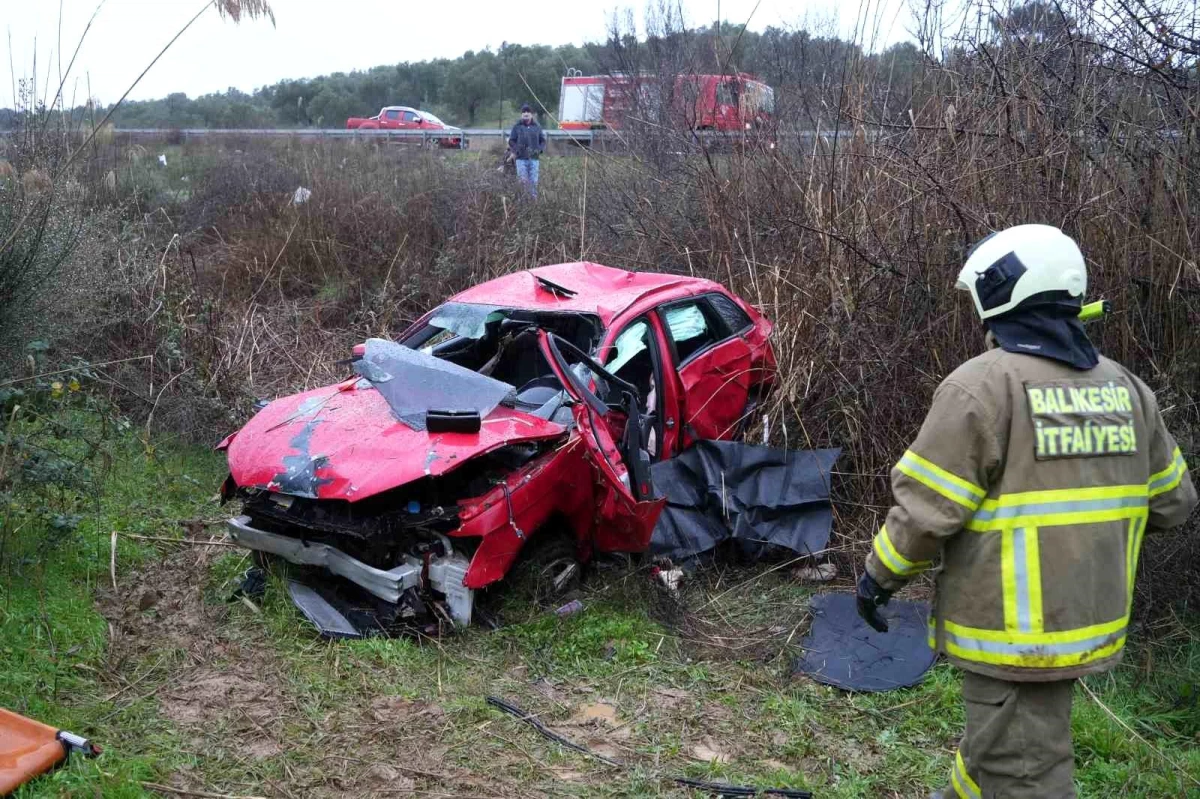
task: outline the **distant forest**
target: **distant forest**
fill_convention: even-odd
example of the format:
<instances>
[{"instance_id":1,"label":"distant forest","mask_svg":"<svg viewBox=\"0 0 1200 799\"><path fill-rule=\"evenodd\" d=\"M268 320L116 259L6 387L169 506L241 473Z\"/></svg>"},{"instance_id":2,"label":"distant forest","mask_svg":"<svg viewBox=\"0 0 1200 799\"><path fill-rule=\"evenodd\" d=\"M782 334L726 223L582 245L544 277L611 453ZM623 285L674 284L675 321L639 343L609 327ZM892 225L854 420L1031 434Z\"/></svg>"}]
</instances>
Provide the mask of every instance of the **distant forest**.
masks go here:
<instances>
[{"instance_id":1,"label":"distant forest","mask_svg":"<svg viewBox=\"0 0 1200 799\"><path fill-rule=\"evenodd\" d=\"M959 75L982 69L995 73L998 56L1027 54L1044 42L1066 40L1073 45L1044 58L1048 84L1019 89L1039 94L1090 57L1117 69L1131 59L1114 42L1089 39L1077 21L1048 0L1031 0L980 20L975 39L941 39L935 44L926 31L923 46L905 40L881 51L867 51L857 43L838 38L829 26L820 31L768 28L758 33L730 23L689 29L670 19L647 25L649 34L641 38L621 31L634 29L631 21L613 26L605 42L553 47L504 43L498 50L469 51L456 58L378 66L367 70L284 81L247 93L234 89L193 98L179 92L157 100L125 102L111 117L117 128L341 128L349 116L370 116L386 105L407 105L434 113L452 125L486 127L511 125L522 103L530 103L544 125L553 126L557 112L561 79L566 74L710 74L751 73L775 89L775 114L781 123L811 129L846 123L912 125L912 112L925 100L919 83L932 72ZM1183 85L1193 85L1200 59L1154 62L1147 57L1130 63ZM1149 100L1116 78L1104 87L1105 95L1144 104ZM0 129L18 127L24 115L0 108ZM74 120L102 118L107 108L71 109ZM850 104L866 116L847 115Z\"/></svg>"},{"instance_id":2,"label":"distant forest","mask_svg":"<svg viewBox=\"0 0 1200 799\"><path fill-rule=\"evenodd\" d=\"M552 125L558 104L561 78L571 70L586 74L637 70L660 71L668 60L680 71L703 73L747 72L758 76L784 95L801 93L807 87L827 89L838 76L849 55L864 55L858 46L835 37L771 28L758 33L727 22L718 28L680 29L643 39L614 32L605 43L553 47L504 43L498 50L469 51L457 58L378 66L368 70L283 81L248 93L234 89L193 98L181 92L150 101L126 101L111 118L117 128L209 128L342 127L349 116L370 116L386 105L407 105L432 112L451 124L466 126L510 125L522 103L532 104L544 124ZM880 54L865 54L866 59L887 65L897 86L914 71L922 58L915 44L901 43ZM0 111L0 128L14 125L14 111Z\"/></svg>"}]
</instances>

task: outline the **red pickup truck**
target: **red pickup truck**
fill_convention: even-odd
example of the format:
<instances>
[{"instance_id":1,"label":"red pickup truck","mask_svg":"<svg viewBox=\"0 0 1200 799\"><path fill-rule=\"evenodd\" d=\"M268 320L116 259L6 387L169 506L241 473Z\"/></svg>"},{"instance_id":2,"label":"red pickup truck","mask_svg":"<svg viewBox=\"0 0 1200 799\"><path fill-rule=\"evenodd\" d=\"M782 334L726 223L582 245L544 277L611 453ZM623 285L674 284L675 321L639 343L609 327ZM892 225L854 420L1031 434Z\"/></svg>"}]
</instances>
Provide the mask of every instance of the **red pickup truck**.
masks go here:
<instances>
[{"instance_id":1,"label":"red pickup truck","mask_svg":"<svg viewBox=\"0 0 1200 799\"><path fill-rule=\"evenodd\" d=\"M351 117L346 122L346 129L377 130L403 130L426 131L430 133L424 140L435 146L446 148L460 148L463 144L463 134L460 128L448 125L431 113L403 106L388 106L381 109L377 115L367 118Z\"/></svg>"}]
</instances>

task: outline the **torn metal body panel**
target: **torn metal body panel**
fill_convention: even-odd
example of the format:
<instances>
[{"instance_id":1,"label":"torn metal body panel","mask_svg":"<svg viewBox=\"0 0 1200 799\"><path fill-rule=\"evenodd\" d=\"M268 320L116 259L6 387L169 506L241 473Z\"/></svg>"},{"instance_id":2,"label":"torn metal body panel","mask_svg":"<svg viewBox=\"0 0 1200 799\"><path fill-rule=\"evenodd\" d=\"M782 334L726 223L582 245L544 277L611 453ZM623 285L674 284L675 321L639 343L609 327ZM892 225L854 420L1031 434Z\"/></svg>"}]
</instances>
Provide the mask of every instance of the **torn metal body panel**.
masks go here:
<instances>
[{"instance_id":1,"label":"torn metal body panel","mask_svg":"<svg viewBox=\"0 0 1200 799\"><path fill-rule=\"evenodd\" d=\"M455 622L465 625L470 623L474 592L463 584L470 563L452 550L422 560L407 555L400 564L386 571L372 567L329 545L258 530L250 526L250 517L242 516L227 521L228 532L232 540L250 549L279 556L293 564L319 566L352 582L385 601L397 603L405 591L420 587L428 587L445 595L450 613Z\"/></svg>"},{"instance_id":2,"label":"torn metal body panel","mask_svg":"<svg viewBox=\"0 0 1200 799\"><path fill-rule=\"evenodd\" d=\"M554 265L507 275L462 293L425 315L394 342L374 338L353 348L353 378L269 402L240 430L220 443L231 469L220 496L243 501L243 515L230 521L230 536L243 545L348 581L386 602L402 602L414 595L448 606L456 624L468 622L472 592L504 578L529 540L550 525L572 532L581 564L598 552L645 552L664 502L653 487L651 463L672 458L698 432L730 439L757 397L770 388L775 362L767 338L772 326L757 311L715 283L681 276L633 273L589 263ZM324 613L318 601L300 591L314 616Z\"/></svg>"}]
</instances>

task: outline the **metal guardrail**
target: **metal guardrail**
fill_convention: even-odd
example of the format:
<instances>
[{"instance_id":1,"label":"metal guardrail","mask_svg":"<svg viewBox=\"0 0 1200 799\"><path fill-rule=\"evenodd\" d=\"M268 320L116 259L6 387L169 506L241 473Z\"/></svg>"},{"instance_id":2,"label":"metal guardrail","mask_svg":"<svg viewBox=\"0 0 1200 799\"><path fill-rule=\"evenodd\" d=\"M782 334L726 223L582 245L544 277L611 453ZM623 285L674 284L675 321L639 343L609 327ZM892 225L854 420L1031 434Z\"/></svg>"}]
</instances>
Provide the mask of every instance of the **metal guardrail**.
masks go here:
<instances>
[{"instance_id":1,"label":"metal guardrail","mask_svg":"<svg viewBox=\"0 0 1200 799\"><path fill-rule=\"evenodd\" d=\"M473 128L449 130L406 130L295 128L273 129L213 129L209 128L167 129L117 128L114 133L138 137L154 137L181 136L185 139L190 138L245 136L263 138L278 137L333 139L378 139L391 140L418 139L424 144L437 140L460 137L466 147L472 139L506 139L510 132L505 129ZM545 129L546 140L591 145L601 142L621 142L621 133L604 130L575 130ZM817 137L847 139L857 134L854 128L836 131L795 131L774 133L771 138L780 140L795 139L811 141ZM692 135L698 139L720 139L741 138L741 131L696 131ZM878 135L879 131L868 131L868 136Z\"/></svg>"},{"instance_id":2,"label":"metal guardrail","mask_svg":"<svg viewBox=\"0 0 1200 799\"><path fill-rule=\"evenodd\" d=\"M350 139L417 139L424 143L436 140L462 138L467 141L474 139L507 139L509 130L477 128L441 130L328 129L320 128L248 129L213 129L209 128L167 129L116 128L113 133L134 136L156 137L179 136L186 138L220 137L227 136ZM598 138L611 135L604 131L577 131L552 129L543 131L548 140L577 141L592 144Z\"/></svg>"}]
</instances>

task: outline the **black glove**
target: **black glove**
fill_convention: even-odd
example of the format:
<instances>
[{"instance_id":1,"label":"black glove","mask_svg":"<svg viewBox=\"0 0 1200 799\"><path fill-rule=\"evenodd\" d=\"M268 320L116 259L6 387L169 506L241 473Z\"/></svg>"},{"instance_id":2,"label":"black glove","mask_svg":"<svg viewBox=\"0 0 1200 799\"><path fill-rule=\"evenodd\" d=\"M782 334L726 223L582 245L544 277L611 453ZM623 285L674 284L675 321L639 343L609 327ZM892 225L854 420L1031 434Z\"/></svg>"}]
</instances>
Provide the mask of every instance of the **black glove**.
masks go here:
<instances>
[{"instance_id":1,"label":"black glove","mask_svg":"<svg viewBox=\"0 0 1200 799\"><path fill-rule=\"evenodd\" d=\"M856 589L857 609L860 616L874 629L879 632L888 632L888 626L885 620L879 615L878 608L888 604L893 592L886 590L875 581L868 572L864 569L857 583Z\"/></svg>"}]
</instances>

